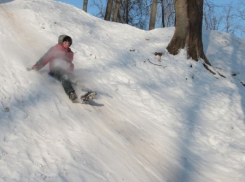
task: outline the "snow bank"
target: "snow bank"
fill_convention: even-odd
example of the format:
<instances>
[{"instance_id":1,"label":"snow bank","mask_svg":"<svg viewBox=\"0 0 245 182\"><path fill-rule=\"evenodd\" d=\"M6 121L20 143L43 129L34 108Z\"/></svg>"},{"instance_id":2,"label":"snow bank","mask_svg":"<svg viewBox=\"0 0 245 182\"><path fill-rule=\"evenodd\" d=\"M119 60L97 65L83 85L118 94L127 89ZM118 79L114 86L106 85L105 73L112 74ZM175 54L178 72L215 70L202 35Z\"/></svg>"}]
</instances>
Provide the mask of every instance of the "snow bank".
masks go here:
<instances>
[{"instance_id":1,"label":"snow bank","mask_svg":"<svg viewBox=\"0 0 245 182\"><path fill-rule=\"evenodd\" d=\"M244 88L241 82L245 83L244 71L244 40L219 32L204 32L203 36L205 52L214 69L227 77L223 78L218 75L213 76L203 68L202 63L186 59L185 51L181 51L177 56L168 55L166 47L174 32L173 28L158 29L151 31L143 31L126 25L109 22L93 17L70 5L49 0L16 0L14 1L0 1L0 58L0 172L0 181L25 181L96 182L100 181L163 182L191 181L200 182L210 181L215 182L241 182L245 180L245 148L244 105L245 95ZM59 82L48 76L47 66L39 72L27 72L26 67L32 66L49 48L56 44L59 34L69 34L73 39L72 49L75 53L75 78L77 94L81 94L83 89L90 89L98 92L97 103L105 105L102 107L73 104L65 94ZM163 56L155 56L154 52L161 52Z\"/></svg>"}]
</instances>

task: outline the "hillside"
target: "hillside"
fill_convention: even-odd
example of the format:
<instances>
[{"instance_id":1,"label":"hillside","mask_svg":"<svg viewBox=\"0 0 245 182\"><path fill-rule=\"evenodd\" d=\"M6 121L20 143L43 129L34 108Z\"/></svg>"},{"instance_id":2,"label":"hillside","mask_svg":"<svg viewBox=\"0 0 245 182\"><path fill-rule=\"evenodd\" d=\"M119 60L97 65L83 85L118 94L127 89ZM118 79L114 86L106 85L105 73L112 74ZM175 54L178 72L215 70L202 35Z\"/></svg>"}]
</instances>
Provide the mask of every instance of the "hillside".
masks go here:
<instances>
[{"instance_id":1,"label":"hillside","mask_svg":"<svg viewBox=\"0 0 245 182\"><path fill-rule=\"evenodd\" d=\"M212 31L203 33L204 50L214 69L227 77L212 75L203 67L202 63L187 59L183 49L176 57L167 53L166 48L174 32L174 28L168 28L145 31L126 25L104 21L87 14L81 10L69 5L51 0L0 0L0 65L0 182L31 182L35 181L62 182L117 182L121 181L138 182L243 182L245 178L245 118L245 88L241 83L245 83L244 67L245 63L245 41L228 34ZM84 88L98 91L97 106L72 103L65 94L60 83L49 76L47 66L38 72L25 70L32 66L49 48L57 43L58 35L67 34L74 38L71 48L75 54L74 82L77 93L82 95ZM155 52L163 53L162 57L154 56Z\"/></svg>"}]
</instances>

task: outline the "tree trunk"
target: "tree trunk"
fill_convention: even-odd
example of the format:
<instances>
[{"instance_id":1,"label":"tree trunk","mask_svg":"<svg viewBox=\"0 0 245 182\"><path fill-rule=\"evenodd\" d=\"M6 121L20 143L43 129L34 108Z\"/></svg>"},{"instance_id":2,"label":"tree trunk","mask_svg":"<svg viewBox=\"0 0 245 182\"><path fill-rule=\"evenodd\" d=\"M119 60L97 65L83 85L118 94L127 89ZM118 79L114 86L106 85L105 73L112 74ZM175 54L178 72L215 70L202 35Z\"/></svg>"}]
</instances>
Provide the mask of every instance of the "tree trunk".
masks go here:
<instances>
[{"instance_id":1,"label":"tree trunk","mask_svg":"<svg viewBox=\"0 0 245 182\"><path fill-rule=\"evenodd\" d=\"M86 12L87 12L87 8L88 0L84 0L83 6L83 10Z\"/></svg>"},{"instance_id":2,"label":"tree trunk","mask_svg":"<svg viewBox=\"0 0 245 182\"><path fill-rule=\"evenodd\" d=\"M117 20L118 13L121 1L122 0L116 0L116 2L114 10L113 18L113 22L116 22Z\"/></svg>"},{"instance_id":3,"label":"tree trunk","mask_svg":"<svg viewBox=\"0 0 245 182\"><path fill-rule=\"evenodd\" d=\"M129 24L129 0L126 0L126 15L125 20L126 18L126 24Z\"/></svg>"},{"instance_id":4,"label":"tree trunk","mask_svg":"<svg viewBox=\"0 0 245 182\"><path fill-rule=\"evenodd\" d=\"M113 0L108 0L107 5L105 16L105 18L103 18L107 21L110 21L112 8L113 4Z\"/></svg>"},{"instance_id":5,"label":"tree trunk","mask_svg":"<svg viewBox=\"0 0 245 182\"><path fill-rule=\"evenodd\" d=\"M151 30L155 28L155 21L156 17L157 5L157 0L153 0L151 11L151 14L149 26L149 30Z\"/></svg>"},{"instance_id":6,"label":"tree trunk","mask_svg":"<svg viewBox=\"0 0 245 182\"><path fill-rule=\"evenodd\" d=\"M165 21L164 18L165 20L164 13L165 13L164 8L164 0L161 0L161 4L162 14L162 26L164 29L165 25Z\"/></svg>"},{"instance_id":7,"label":"tree trunk","mask_svg":"<svg viewBox=\"0 0 245 182\"><path fill-rule=\"evenodd\" d=\"M167 47L167 49L170 53L174 55L178 54L179 49L183 49L186 48L187 53L188 57L198 61L199 58L202 58L205 62L206 64L211 65L205 55L203 51L202 35L203 1L204 0L175 0L176 18L176 25L174 35L172 39Z\"/></svg>"}]
</instances>

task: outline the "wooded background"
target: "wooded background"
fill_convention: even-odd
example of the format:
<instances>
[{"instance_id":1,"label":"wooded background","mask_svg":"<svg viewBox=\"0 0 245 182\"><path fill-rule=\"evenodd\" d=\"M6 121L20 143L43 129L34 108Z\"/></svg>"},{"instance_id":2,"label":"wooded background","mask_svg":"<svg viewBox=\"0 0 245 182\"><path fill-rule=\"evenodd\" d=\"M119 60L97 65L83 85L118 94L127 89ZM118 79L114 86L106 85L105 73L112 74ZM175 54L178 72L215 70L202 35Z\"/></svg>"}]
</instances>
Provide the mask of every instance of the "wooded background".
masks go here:
<instances>
[{"instance_id":1,"label":"wooded background","mask_svg":"<svg viewBox=\"0 0 245 182\"><path fill-rule=\"evenodd\" d=\"M102 18L108 21L111 21L128 24L144 30L150 30L156 28L167 27L171 27L175 26L176 15L175 8L174 4L175 0L82 0L83 6L84 11L89 11L89 9L93 9L93 15L97 17ZM215 4L213 0L204 0L203 11L203 29L208 30L216 30L223 31L228 33L237 35L239 37L245 38L245 0L237 0L227 4L222 0L219 4Z\"/></svg>"}]
</instances>

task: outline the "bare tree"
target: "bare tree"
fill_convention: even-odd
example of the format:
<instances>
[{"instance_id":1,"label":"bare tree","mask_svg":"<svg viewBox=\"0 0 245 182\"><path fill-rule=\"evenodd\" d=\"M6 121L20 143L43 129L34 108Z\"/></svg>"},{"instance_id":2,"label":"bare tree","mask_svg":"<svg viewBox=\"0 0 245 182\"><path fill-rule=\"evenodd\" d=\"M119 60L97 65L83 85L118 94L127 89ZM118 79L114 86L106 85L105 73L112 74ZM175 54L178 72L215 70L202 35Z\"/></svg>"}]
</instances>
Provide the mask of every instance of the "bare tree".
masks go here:
<instances>
[{"instance_id":1,"label":"bare tree","mask_svg":"<svg viewBox=\"0 0 245 182\"><path fill-rule=\"evenodd\" d=\"M218 10L221 6L216 5L209 0L205 0L204 4L203 15L203 25L205 30L218 30L220 27L220 23L221 25L222 19L223 19L221 14L219 13L218 15Z\"/></svg>"},{"instance_id":2,"label":"bare tree","mask_svg":"<svg viewBox=\"0 0 245 182\"><path fill-rule=\"evenodd\" d=\"M239 6L237 12L238 10L238 16L241 20L245 20L245 4L244 0L240 0L239 2Z\"/></svg>"},{"instance_id":3,"label":"bare tree","mask_svg":"<svg viewBox=\"0 0 245 182\"><path fill-rule=\"evenodd\" d=\"M161 0L161 8L162 12L161 10L162 14L162 27L165 27L165 23L164 18L165 20L164 16L165 18L164 14L165 10L164 12L164 0Z\"/></svg>"},{"instance_id":4,"label":"bare tree","mask_svg":"<svg viewBox=\"0 0 245 182\"><path fill-rule=\"evenodd\" d=\"M105 4L103 0L92 0L92 6L94 6L96 10L96 14L94 14L96 17L103 18L104 20L105 16L105 12L106 8Z\"/></svg>"},{"instance_id":5,"label":"bare tree","mask_svg":"<svg viewBox=\"0 0 245 182\"><path fill-rule=\"evenodd\" d=\"M152 0L151 15L150 17L149 30L151 30L155 28L156 15L157 9L157 0Z\"/></svg>"},{"instance_id":6,"label":"bare tree","mask_svg":"<svg viewBox=\"0 0 245 182\"><path fill-rule=\"evenodd\" d=\"M124 23L134 26L141 29L145 29L145 30L149 28L149 25L151 9L152 0L114 0L114 6L112 6L113 11L113 15L112 20L117 22ZM164 3L164 21L166 26L174 26L175 12L173 2L175 0L162 0ZM106 7L107 3L105 3L105 0L91 0L92 4L96 9L96 14L95 16L105 19L106 11ZM160 0L156 0L158 1L157 11L156 22L155 27L161 27L162 23L162 15ZM117 12L116 14L118 6L119 7L118 14Z\"/></svg>"},{"instance_id":7,"label":"bare tree","mask_svg":"<svg viewBox=\"0 0 245 182\"><path fill-rule=\"evenodd\" d=\"M242 36L242 31L245 36L245 29L244 25L245 17L245 0L239 0L239 5L234 2L231 4L225 4L218 5L212 2L214 0L203 0L203 28L207 30L217 30L224 31L228 33L239 34ZM112 21L129 24L130 25L145 30L149 28L150 21L152 0L113 0L115 6L112 5L111 12L113 11ZM157 10L156 12L155 27L171 27L176 25L175 0L157 0L158 2ZM96 12L95 16L105 19L106 14L111 16L111 13L107 13L106 12L108 1L104 0L90 0L96 8ZM183 0L187 2L189 1ZM111 20L111 18L108 19Z\"/></svg>"},{"instance_id":8,"label":"bare tree","mask_svg":"<svg viewBox=\"0 0 245 182\"><path fill-rule=\"evenodd\" d=\"M245 4L244 0L240 0L239 2L238 11L237 9L238 15L238 19L240 20L240 24L242 24L241 27L241 36L244 36L245 34L245 28L244 23L245 25L244 21L245 23Z\"/></svg>"},{"instance_id":9,"label":"bare tree","mask_svg":"<svg viewBox=\"0 0 245 182\"><path fill-rule=\"evenodd\" d=\"M186 48L187 54L188 56L197 61L201 58L205 61L206 64L211 65L205 55L203 50L202 35L202 29L203 7L203 0L175 0L176 20L176 26L174 34L168 46L167 45L167 49L171 54L176 55L179 51L179 49L183 49Z\"/></svg>"},{"instance_id":10,"label":"bare tree","mask_svg":"<svg viewBox=\"0 0 245 182\"><path fill-rule=\"evenodd\" d=\"M240 0L238 3L234 2L227 4L223 3L225 4L218 5L213 3L212 0L205 0L204 5L203 21L203 25L204 29L209 30L218 30L226 32L232 34L241 35L242 37L242 32L244 27L245 15L245 4L244 0ZM244 19L241 18L244 17Z\"/></svg>"},{"instance_id":11,"label":"bare tree","mask_svg":"<svg viewBox=\"0 0 245 182\"><path fill-rule=\"evenodd\" d=\"M114 9L113 18L113 22L116 22L117 21L118 13L121 1L122 0L116 0L115 6Z\"/></svg>"},{"instance_id":12,"label":"bare tree","mask_svg":"<svg viewBox=\"0 0 245 182\"><path fill-rule=\"evenodd\" d=\"M223 17L224 21L223 22L224 26L222 30L222 31L226 31L225 32L234 34L239 28L240 30L240 26L238 22L237 24L237 14L236 14L237 12L234 7L232 3L230 4L229 4L223 7Z\"/></svg>"},{"instance_id":13,"label":"bare tree","mask_svg":"<svg viewBox=\"0 0 245 182\"><path fill-rule=\"evenodd\" d=\"M110 21L112 8L113 4L113 0L108 0L107 2L107 6L106 10L105 17L104 19L108 21Z\"/></svg>"},{"instance_id":14,"label":"bare tree","mask_svg":"<svg viewBox=\"0 0 245 182\"><path fill-rule=\"evenodd\" d=\"M125 0L125 13L126 11L125 15L125 19L127 24L129 24L129 8L130 0Z\"/></svg>"},{"instance_id":15,"label":"bare tree","mask_svg":"<svg viewBox=\"0 0 245 182\"><path fill-rule=\"evenodd\" d=\"M87 8L88 0L84 0L83 5L83 9L86 13L87 12Z\"/></svg>"},{"instance_id":16,"label":"bare tree","mask_svg":"<svg viewBox=\"0 0 245 182\"><path fill-rule=\"evenodd\" d=\"M149 25L149 13L150 13L149 9L151 0L121 0L121 2L118 15L118 22L125 23L136 27L142 29L148 29Z\"/></svg>"},{"instance_id":17,"label":"bare tree","mask_svg":"<svg viewBox=\"0 0 245 182\"><path fill-rule=\"evenodd\" d=\"M156 20L161 27L168 27L175 26L175 15L174 0L160 0L160 1L159 5L160 3L159 10L157 16L157 20Z\"/></svg>"}]
</instances>

